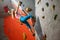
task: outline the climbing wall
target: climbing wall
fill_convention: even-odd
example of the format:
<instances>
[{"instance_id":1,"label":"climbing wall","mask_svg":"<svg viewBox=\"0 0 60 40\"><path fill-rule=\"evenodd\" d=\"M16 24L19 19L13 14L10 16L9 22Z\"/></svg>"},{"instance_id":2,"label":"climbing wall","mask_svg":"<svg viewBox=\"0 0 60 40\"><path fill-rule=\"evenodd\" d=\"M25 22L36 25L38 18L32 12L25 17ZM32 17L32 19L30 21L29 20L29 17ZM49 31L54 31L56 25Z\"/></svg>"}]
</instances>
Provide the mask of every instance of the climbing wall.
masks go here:
<instances>
[{"instance_id":1,"label":"climbing wall","mask_svg":"<svg viewBox=\"0 0 60 40\"><path fill-rule=\"evenodd\" d=\"M35 0L35 6L36 10L35 14L36 12L36 17L39 17L42 31L43 35L46 34L46 40L60 40L60 0ZM39 31L39 30L38 29L38 31Z\"/></svg>"},{"instance_id":2,"label":"climbing wall","mask_svg":"<svg viewBox=\"0 0 60 40\"><path fill-rule=\"evenodd\" d=\"M29 30L25 24L21 24L20 21L15 18L13 20L11 16L7 16L9 17L5 17L4 20L4 32L6 36L8 39L9 40L35 40L35 38L32 34L30 30L29 32Z\"/></svg>"}]
</instances>

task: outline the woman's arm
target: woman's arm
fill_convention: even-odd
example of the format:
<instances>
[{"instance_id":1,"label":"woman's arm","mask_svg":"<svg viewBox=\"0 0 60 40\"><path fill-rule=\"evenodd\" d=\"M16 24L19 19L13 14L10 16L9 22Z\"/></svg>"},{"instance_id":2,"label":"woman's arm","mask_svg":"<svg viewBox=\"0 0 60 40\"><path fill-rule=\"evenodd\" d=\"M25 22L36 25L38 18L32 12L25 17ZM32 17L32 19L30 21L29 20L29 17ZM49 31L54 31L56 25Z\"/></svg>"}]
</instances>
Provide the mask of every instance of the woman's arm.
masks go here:
<instances>
[{"instance_id":1,"label":"woman's arm","mask_svg":"<svg viewBox=\"0 0 60 40\"><path fill-rule=\"evenodd\" d=\"M16 11L17 13L20 5L20 4L18 1L18 8L17 6Z\"/></svg>"},{"instance_id":2,"label":"woman's arm","mask_svg":"<svg viewBox=\"0 0 60 40\"><path fill-rule=\"evenodd\" d=\"M28 14L24 9L23 11L27 16Z\"/></svg>"}]
</instances>

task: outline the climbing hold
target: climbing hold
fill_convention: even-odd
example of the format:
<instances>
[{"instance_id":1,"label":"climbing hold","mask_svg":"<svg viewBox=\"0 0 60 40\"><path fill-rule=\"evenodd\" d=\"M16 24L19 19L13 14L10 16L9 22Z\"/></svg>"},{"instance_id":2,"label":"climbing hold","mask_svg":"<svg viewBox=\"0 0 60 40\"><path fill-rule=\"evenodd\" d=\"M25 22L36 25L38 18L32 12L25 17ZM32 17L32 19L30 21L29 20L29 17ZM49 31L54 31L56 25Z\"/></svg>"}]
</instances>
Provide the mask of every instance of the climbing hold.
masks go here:
<instances>
[{"instance_id":1,"label":"climbing hold","mask_svg":"<svg viewBox=\"0 0 60 40\"><path fill-rule=\"evenodd\" d=\"M23 25L23 23L20 24Z\"/></svg>"},{"instance_id":2,"label":"climbing hold","mask_svg":"<svg viewBox=\"0 0 60 40\"><path fill-rule=\"evenodd\" d=\"M54 19L55 21L58 15L57 14L54 16Z\"/></svg>"},{"instance_id":3,"label":"climbing hold","mask_svg":"<svg viewBox=\"0 0 60 40\"><path fill-rule=\"evenodd\" d=\"M44 8L42 8L42 11L44 11Z\"/></svg>"},{"instance_id":4,"label":"climbing hold","mask_svg":"<svg viewBox=\"0 0 60 40\"><path fill-rule=\"evenodd\" d=\"M51 7L52 11L55 10L55 5L54 5L52 6Z\"/></svg>"},{"instance_id":5,"label":"climbing hold","mask_svg":"<svg viewBox=\"0 0 60 40\"><path fill-rule=\"evenodd\" d=\"M7 13L8 13L8 9L9 11L8 6L4 6L4 12Z\"/></svg>"},{"instance_id":6,"label":"climbing hold","mask_svg":"<svg viewBox=\"0 0 60 40\"><path fill-rule=\"evenodd\" d=\"M42 40L46 40L47 37L46 34L42 36Z\"/></svg>"},{"instance_id":7,"label":"climbing hold","mask_svg":"<svg viewBox=\"0 0 60 40\"><path fill-rule=\"evenodd\" d=\"M53 9L55 10L55 5L53 5Z\"/></svg>"},{"instance_id":8,"label":"climbing hold","mask_svg":"<svg viewBox=\"0 0 60 40\"><path fill-rule=\"evenodd\" d=\"M53 5L52 8L52 10L55 10L55 5Z\"/></svg>"},{"instance_id":9,"label":"climbing hold","mask_svg":"<svg viewBox=\"0 0 60 40\"><path fill-rule=\"evenodd\" d=\"M46 16L42 16L43 20L45 17Z\"/></svg>"},{"instance_id":10,"label":"climbing hold","mask_svg":"<svg viewBox=\"0 0 60 40\"><path fill-rule=\"evenodd\" d=\"M42 1L40 0L36 3L38 4Z\"/></svg>"},{"instance_id":11,"label":"climbing hold","mask_svg":"<svg viewBox=\"0 0 60 40\"><path fill-rule=\"evenodd\" d=\"M33 36L35 36L35 33L33 33Z\"/></svg>"},{"instance_id":12,"label":"climbing hold","mask_svg":"<svg viewBox=\"0 0 60 40\"><path fill-rule=\"evenodd\" d=\"M46 4L47 8L49 5L48 1Z\"/></svg>"},{"instance_id":13,"label":"climbing hold","mask_svg":"<svg viewBox=\"0 0 60 40\"><path fill-rule=\"evenodd\" d=\"M26 37L26 33L23 33L23 40L26 40L27 36Z\"/></svg>"}]
</instances>

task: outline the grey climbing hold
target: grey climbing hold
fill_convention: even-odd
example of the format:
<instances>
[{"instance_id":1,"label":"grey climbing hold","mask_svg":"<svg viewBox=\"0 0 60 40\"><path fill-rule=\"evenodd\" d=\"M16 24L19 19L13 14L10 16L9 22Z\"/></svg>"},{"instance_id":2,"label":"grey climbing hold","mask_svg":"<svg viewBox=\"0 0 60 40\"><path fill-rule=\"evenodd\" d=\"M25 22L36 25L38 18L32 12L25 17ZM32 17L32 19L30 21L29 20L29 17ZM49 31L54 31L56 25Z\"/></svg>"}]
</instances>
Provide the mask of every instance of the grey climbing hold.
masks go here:
<instances>
[{"instance_id":1,"label":"grey climbing hold","mask_svg":"<svg viewBox=\"0 0 60 40\"><path fill-rule=\"evenodd\" d=\"M44 8L42 8L43 13L44 12Z\"/></svg>"},{"instance_id":2,"label":"grey climbing hold","mask_svg":"<svg viewBox=\"0 0 60 40\"><path fill-rule=\"evenodd\" d=\"M42 1L40 0L36 3L38 4Z\"/></svg>"},{"instance_id":3,"label":"grey climbing hold","mask_svg":"<svg viewBox=\"0 0 60 40\"><path fill-rule=\"evenodd\" d=\"M53 10L55 10L55 5L53 5Z\"/></svg>"},{"instance_id":4,"label":"grey climbing hold","mask_svg":"<svg viewBox=\"0 0 60 40\"><path fill-rule=\"evenodd\" d=\"M42 16L43 20L45 17L46 16Z\"/></svg>"},{"instance_id":5,"label":"grey climbing hold","mask_svg":"<svg viewBox=\"0 0 60 40\"><path fill-rule=\"evenodd\" d=\"M57 14L54 16L54 20L56 20L58 15Z\"/></svg>"},{"instance_id":6,"label":"grey climbing hold","mask_svg":"<svg viewBox=\"0 0 60 40\"><path fill-rule=\"evenodd\" d=\"M46 4L47 8L49 5L48 1Z\"/></svg>"}]
</instances>

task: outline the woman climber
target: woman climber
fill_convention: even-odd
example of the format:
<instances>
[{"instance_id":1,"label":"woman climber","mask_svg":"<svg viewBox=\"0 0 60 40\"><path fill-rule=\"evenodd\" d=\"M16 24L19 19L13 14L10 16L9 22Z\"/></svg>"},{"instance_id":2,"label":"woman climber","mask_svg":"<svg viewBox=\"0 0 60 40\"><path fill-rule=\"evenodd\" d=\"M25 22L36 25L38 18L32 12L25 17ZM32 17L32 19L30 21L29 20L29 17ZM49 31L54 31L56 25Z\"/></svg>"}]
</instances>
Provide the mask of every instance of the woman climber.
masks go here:
<instances>
[{"instance_id":1,"label":"woman climber","mask_svg":"<svg viewBox=\"0 0 60 40\"><path fill-rule=\"evenodd\" d=\"M34 37L35 35L35 34L33 30L35 29L32 27L31 26L28 22L27 20L33 17L31 14L32 9L30 8L26 8L25 11L22 11L26 13L26 16L22 16L21 13L18 13L19 5L20 7L22 3L19 1L18 4L18 8L17 6L16 10L11 10L12 16L14 13L15 17L19 15L21 15L16 19L20 19L18 20L20 21L25 24L26 24L26 25L33 34Z\"/></svg>"}]
</instances>

